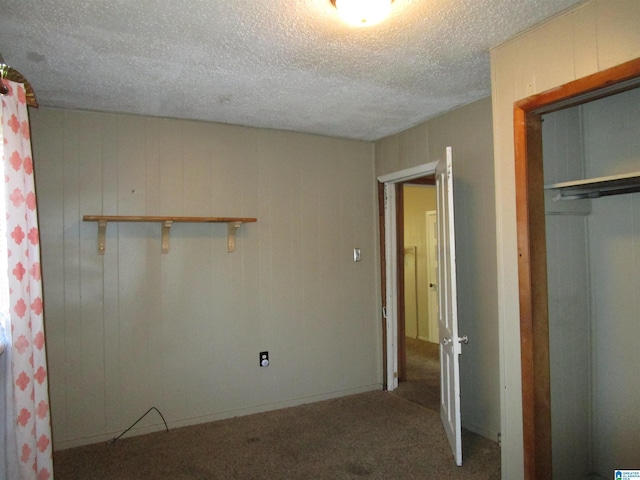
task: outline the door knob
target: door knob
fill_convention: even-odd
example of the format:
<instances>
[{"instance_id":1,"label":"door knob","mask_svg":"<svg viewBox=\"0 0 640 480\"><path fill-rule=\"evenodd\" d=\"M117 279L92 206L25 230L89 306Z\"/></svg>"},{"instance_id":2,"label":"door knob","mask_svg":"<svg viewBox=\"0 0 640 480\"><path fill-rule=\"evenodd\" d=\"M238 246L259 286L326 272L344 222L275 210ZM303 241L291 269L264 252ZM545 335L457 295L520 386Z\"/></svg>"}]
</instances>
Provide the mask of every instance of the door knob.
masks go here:
<instances>
[{"instance_id":1,"label":"door knob","mask_svg":"<svg viewBox=\"0 0 640 480\"><path fill-rule=\"evenodd\" d=\"M444 337L442 341L442 344L445 346L449 345L452 342L451 339L452 338Z\"/></svg>"}]
</instances>

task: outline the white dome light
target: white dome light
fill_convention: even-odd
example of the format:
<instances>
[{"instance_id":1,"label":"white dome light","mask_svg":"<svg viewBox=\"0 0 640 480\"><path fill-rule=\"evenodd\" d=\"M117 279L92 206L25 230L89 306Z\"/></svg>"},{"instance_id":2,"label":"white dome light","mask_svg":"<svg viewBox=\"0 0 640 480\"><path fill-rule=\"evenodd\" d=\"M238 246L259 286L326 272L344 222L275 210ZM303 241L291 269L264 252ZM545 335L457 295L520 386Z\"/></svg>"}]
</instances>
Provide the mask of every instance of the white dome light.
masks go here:
<instances>
[{"instance_id":1,"label":"white dome light","mask_svg":"<svg viewBox=\"0 0 640 480\"><path fill-rule=\"evenodd\" d=\"M331 0L337 9L339 14L344 21L353 26L366 26L373 25L380 22L390 13L392 0Z\"/></svg>"}]
</instances>

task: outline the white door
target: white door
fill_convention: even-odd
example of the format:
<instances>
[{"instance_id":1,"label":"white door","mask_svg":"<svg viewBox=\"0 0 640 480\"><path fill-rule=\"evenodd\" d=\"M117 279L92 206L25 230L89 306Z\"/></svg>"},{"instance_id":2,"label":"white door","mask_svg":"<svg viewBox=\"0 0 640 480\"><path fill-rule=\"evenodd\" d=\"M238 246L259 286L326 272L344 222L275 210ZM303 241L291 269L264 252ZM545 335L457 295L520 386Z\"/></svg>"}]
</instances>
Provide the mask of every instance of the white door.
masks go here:
<instances>
[{"instance_id":1,"label":"white door","mask_svg":"<svg viewBox=\"0 0 640 480\"><path fill-rule=\"evenodd\" d=\"M438 308L438 274L437 263L438 259L437 238L437 218L436 211L426 211L426 235L427 267L428 299L428 332L426 340L435 343L439 343Z\"/></svg>"},{"instance_id":2,"label":"white door","mask_svg":"<svg viewBox=\"0 0 640 480\"><path fill-rule=\"evenodd\" d=\"M446 148L446 159L439 162L436 168L438 241L439 303L439 325L441 380L441 404L440 408L441 418L457 465L462 466L459 358L461 351L461 340L458 336L455 241L452 160L451 146Z\"/></svg>"}]
</instances>

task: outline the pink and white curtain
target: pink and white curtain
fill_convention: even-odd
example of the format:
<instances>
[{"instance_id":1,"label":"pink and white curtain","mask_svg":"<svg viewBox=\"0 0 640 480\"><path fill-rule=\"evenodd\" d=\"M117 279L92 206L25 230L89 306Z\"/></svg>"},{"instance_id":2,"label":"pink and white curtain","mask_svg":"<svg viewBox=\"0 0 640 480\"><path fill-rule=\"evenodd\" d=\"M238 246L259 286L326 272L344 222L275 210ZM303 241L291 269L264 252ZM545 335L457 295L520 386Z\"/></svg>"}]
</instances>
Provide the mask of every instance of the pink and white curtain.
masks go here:
<instances>
[{"instance_id":1,"label":"pink and white curtain","mask_svg":"<svg viewBox=\"0 0 640 480\"><path fill-rule=\"evenodd\" d=\"M30 141L30 133L24 85L2 79L10 93L1 97L2 103L1 118L2 156L4 171L4 212L0 211L0 216L6 217L6 253L0 250L0 255L7 255L6 270L0 271L0 275L8 277L1 282L9 292L1 306L5 317L5 334L8 340L3 356L6 367L5 412L10 413L4 424L4 436L5 474L9 478L43 480L53 479L52 445L43 313L43 300L40 261L40 251L33 166Z\"/></svg>"}]
</instances>

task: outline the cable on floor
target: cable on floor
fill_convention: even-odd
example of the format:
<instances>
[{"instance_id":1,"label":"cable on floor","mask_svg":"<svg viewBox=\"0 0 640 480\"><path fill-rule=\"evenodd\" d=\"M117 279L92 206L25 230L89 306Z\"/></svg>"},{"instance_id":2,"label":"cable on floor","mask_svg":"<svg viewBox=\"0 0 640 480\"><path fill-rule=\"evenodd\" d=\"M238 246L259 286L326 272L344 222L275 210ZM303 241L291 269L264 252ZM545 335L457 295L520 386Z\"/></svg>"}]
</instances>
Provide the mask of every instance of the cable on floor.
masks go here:
<instances>
[{"instance_id":1,"label":"cable on floor","mask_svg":"<svg viewBox=\"0 0 640 480\"><path fill-rule=\"evenodd\" d=\"M130 426L119 435L108 441L107 444L111 444L119 439L130 430L150 412L154 410L159 414L163 421L168 434L169 430L166 421L164 417L160 411L156 407L152 407L148 410Z\"/></svg>"}]
</instances>

